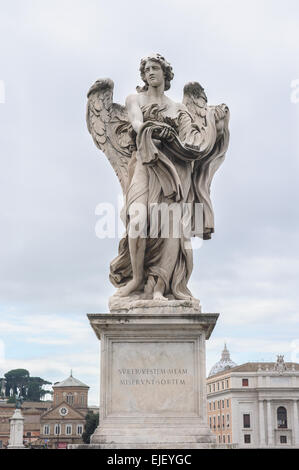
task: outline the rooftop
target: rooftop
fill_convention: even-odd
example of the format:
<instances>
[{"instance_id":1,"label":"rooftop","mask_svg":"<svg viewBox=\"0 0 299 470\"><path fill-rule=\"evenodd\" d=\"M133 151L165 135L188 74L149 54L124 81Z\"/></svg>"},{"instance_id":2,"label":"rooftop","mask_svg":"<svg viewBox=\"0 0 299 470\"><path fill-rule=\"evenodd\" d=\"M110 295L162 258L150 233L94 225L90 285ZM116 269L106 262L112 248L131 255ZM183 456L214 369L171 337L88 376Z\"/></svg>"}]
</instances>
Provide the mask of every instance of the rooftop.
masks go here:
<instances>
[{"instance_id":1,"label":"rooftop","mask_svg":"<svg viewBox=\"0 0 299 470\"><path fill-rule=\"evenodd\" d=\"M287 362L283 362L280 367L278 362L249 362L241 365L230 368L227 370L221 370L214 374L213 373L213 377L220 376L226 373L228 374L238 372L260 372L265 371L282 373L287 372L294 372L292 371L299 372L299 363ZM210 372L209 378L212 376Z\"/></svg>"},{"instance_id":2,"label":"rooftop","mask_svg":"<svg viewBox=\"0 0 299 470\"><path fill-rule=\"evenodd\" d=\"M83 387L88 388L90 387L79 380L73 377L72 373L71 371L71 375L66 379L53 385L53 388L64 387Z\"/></svg>"}]
</instances>

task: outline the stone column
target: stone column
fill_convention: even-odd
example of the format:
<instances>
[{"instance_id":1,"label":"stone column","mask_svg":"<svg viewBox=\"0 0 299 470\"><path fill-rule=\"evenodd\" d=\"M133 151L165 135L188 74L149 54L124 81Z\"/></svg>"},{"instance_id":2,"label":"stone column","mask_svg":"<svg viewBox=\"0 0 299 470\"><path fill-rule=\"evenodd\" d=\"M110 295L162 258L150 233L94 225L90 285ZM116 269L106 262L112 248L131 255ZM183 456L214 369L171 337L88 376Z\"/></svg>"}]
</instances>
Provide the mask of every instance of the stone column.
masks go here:
<instances>
[{"instance_id":1,"label":"stone column","mask_svg":"<svg viewBox=\"0 0 299 470\"><path fill-rule=\"evenodd\" d=\"M294 445L298 445L299 443L298 422L298 403L296 399L293 402L293 443Z\"/></svg>"},{"instance_id":2,"label":"stone column","mask_svg":"<svg viewBox=\"0 0 299 470\"><path fill-rule=\"evenodd\" d=\"M10 421L10 437L8 447L10 449L21 449L26 447L23 444L24 419L22 415L21 410L17 408L14 413L12 417L9 421Z\"/></svg>"},{"instance_id":3,"label":"stone column","mask_svg":"<svg viewBox=\"0 0 299 470\"><path fill-rule=\"evenodd\" d=\"M271 407L271 401L269 400L267 400L267 419L268 437L268 446L273 446L273 429Z\"/></svg>"},{"instance_id":4,"label":"stone column","mask_svg":"<svg viewBox=\"0 0 299 470\"><path fill-rule=\"evenodd\" d=\"M259 400L259 428L260 440L260 444L261 446L265 446L265 429L264 410L264 402L263 400Z\"/></svg>"}]
</instances>

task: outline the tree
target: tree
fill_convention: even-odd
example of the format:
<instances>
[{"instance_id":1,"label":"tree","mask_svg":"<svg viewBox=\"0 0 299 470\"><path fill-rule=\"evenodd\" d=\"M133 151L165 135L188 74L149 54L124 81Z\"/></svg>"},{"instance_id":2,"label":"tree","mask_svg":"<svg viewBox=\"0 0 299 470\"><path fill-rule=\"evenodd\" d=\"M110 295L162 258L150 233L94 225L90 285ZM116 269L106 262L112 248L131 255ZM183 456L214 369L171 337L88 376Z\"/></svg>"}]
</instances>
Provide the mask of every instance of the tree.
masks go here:
<instances>
[{"instance_id":1,"label":"tree","mask_svg":"<svg viewBox=\"0 0 299 470\"><path fill-rule=\"evenodd\" d=\"M95 413L92 411L88 411L88 412L85 417L85 420L84 431L82 435L82 439L84 443L89 444L91 435L93 434L99 423L99 413Z\"/></svg>"},{"instance_id":2,"label":"tree","mask_svg":"<svg viewBox=\"0 0 299 470\"><path fill-rule=\"evenodd\" d=\"M28 384L28 380L30 375L27 369L14 369L4 374L6 381L6 396L10 397L10 393L11 389L13 391L13 395L17 395L19 393L24 396L26 395L26 387Z\"/></svg>"},{"instance_id":3,"label":"tree","mask_svg":"<svg viewBox=\"0 0 299 470\"><path fill-rule=\"evenodd\" d=\"M43 389L43 386L51 383L39 377L30 377L29 371L25 369L16 369L8 372L4 374L6 381L6 396L10 398L10 391L13 390L13 397L19 394L22 395L25 401L41 401L41 399L45 394L49 393L48 391Z\"/></svg>"},{"instance_id":4,"label":"tree","mask_svg":"<svg viewBox=\"0 0 299 470\"><path fill-rule=\"evenodd\" d=\"M42 387L47 384L51 384L51 382L49 382L39 377L30 377L28 382L28 386L27 391L26 400L31 401L40 401L43 396L48 393L50 393L48 391L43 389Z\"/></svg>"}]
</instances>

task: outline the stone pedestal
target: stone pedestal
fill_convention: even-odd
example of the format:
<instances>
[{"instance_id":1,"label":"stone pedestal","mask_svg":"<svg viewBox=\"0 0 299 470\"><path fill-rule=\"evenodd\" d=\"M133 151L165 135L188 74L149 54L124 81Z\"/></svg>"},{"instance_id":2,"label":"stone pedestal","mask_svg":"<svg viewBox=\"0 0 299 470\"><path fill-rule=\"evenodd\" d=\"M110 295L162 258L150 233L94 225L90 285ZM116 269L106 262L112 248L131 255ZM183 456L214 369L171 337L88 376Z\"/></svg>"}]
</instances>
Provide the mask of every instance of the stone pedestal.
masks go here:
<instances>
[{"instance_id":1,"label":"stone pedestal","mask_svg":"<svg viewBox=\"0 0 299 470\"><path fill-rule=\"evenodd\" d=\"M20 409L16 409L13 415L10 419L10 437L8 447L8 449L25 449L23 442L24 418L23 417Z\"/></svg>"},{"instance_id":2,"label":"stone pedestal","mask_svg":"<svg viewBox=\"0 0 299 470\"><path fill-rule=\"evenodd\" d=\"M218 314L200 314L200 307L193 302L177 301L169 301L155 306L152 301L147 303L140 301L128 309L116 310L108 314L89 314L88 318L97 336L101 341L101 361L100 424L91 438L91 447L106 449L179 448L197 448L210 447L215 441L215 437L211 432L207 423L205 348L205 342L209 337L217 321Z\"/></svg>"}]
</instances>

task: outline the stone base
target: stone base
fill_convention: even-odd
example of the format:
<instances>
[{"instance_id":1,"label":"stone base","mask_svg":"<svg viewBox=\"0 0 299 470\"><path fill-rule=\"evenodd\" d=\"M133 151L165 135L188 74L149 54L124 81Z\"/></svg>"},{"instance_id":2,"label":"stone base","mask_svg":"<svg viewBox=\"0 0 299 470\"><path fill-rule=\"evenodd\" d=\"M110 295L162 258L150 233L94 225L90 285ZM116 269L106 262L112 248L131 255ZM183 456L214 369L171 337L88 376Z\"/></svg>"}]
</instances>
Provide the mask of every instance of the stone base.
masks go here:
<instances>
[{"instance_id":1,"label":"stone base","mask_svg":"<svg viewBox=\"0 0 299 470\"><path fill-rule=\"evenodd\" d=\"M108 428L99 429L91 438L92 445L96 445L101 449L196 449L209 448L215 444L215 438L208 428L199 428L195 429L189 428L182 428L179 424L177 428L173 428L160 426L158 428L153 428L131 429L126 432L123 428L109 433Z\"/></svg>"},{"instance_id":2,"label":"stone base","mask_svg":"<svg viewBox=\"0 0 299 470\"><path fill-rule=\"evenodd\" d=\"M22 446L20 445L9 445L8 444L7 449L26 449L26 448L23 444Z\"/></svg>"},{"instance_id":3,"label":"stone base","mask_svg":"<svg viewBox=\"0 0 299 470\"><path fill-rule=\"evenodd\" d=\"M100 424L91 438L91 448L110 449L177 449L210 448L215 446L216 438L209 428L207 422L205 353L205 342L209 337L217 321L218 314L201 314L199 307L182 304L171 305L164 301L164 305L143 307L138 305L129 313L122 310L108 314L88 314L89 320L97 336L101 341L101 381ZM69 448L84 448L80 445Z\"/></svg>"},{"instance_id":4,"label":"stone base","mask_svg":"<svg viewBox=\"0 0 299 470\"><path fill-rule=\"evenodd\" d=\"M132 294L127 297L120 297L117 293L110 297L108 303L110 312L113 313L118 314L122 313L127 314L139 313L143 314L158 313L164 314L169 313L173 314L176 313L201 313L201 308L199 300L194 298L189 300L178 300L170 299L165 301L150 299L146 298L146 294L144 294L144 298L140 298L140 295Z\"/></svg>"},{"instance_id":5,"label":"stone base","mask_svg":"<svg viewBox=\"0 0 299 470\"><path fill-rule=\"evenodd\" d=\"M151 443L145 444L147 443L137 444L139 443L121 444L112 443L108 444L90 444L68 445L68 449L107 449L105 450L114 449L124 449L128 450L133 449L169 449L217 449L220 447L216 444L200 443L184 443L181 442L177 443L157 443L155 444ZM226 448L233 448L231 445L231 447L227 446Z\"/></svg>"}]
</instances>

